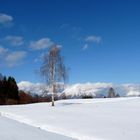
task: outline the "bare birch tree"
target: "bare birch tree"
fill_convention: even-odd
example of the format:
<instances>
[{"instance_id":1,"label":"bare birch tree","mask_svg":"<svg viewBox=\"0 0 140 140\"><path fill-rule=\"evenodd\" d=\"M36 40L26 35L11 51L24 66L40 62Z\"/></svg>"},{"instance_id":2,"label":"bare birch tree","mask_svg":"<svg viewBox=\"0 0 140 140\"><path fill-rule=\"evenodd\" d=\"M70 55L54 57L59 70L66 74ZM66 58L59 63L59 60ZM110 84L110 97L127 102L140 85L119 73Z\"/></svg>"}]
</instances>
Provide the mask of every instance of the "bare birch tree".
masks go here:
<instances>
[{"instance_id":1,"label":"bare birch tree","mask_svg":"<svg viewBox=\"0 0 140 140\"><path fill-rule=\"evenodd\" d=\"M60 47L54 46L55 47L51 47L48 53L44 55L43 60L42 66L41 66L40 70L41 74L43 77L47 85L49 85L50 89L51 89L52 99L52 106L54 106L54 94L56 90L55 88L57 83L62 81L65 82L66 78L66 69L64 64L63 59L60 54Z\"/></svg>"}]
</instances>

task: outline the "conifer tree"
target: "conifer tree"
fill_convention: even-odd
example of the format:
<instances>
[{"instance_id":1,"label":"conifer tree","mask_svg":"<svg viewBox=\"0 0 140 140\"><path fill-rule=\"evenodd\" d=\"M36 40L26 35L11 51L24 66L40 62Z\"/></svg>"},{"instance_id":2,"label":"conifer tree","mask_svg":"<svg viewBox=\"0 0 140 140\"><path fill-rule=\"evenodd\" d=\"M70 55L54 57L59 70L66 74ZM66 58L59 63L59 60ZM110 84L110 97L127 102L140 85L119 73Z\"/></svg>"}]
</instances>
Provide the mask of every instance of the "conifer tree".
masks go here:
<instances>
[{"instance_id":1,"label":"conifer tree","mask_svg":"<svg viewBox=\"0 0 140 140\"><path fill-rule=\"evenodd\" d=\"M108 92L108 98L112 98L115 97L115 92L113 88L111 87Z\"/></svg>"}]
</instances>

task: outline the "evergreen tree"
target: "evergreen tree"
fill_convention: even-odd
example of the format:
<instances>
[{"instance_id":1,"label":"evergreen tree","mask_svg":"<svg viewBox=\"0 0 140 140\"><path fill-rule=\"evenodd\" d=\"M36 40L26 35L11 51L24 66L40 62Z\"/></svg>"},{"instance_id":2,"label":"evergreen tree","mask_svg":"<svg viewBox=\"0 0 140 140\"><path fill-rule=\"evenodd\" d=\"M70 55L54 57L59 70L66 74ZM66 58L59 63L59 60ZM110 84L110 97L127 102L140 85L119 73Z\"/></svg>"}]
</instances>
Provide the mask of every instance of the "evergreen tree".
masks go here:
<instances>
[{"instance_id":1,"label":"evergreen tree","mask_svg":"<svg viewBox=\"0 0 140 140\"><path fill-rule=\"evenodd\" d=\"M19 98L18 89L17 83L16 82L14 78L10 76L9 76L7 79L5 75L2 80L1 78L0 81L0 104L7 104L8 102L8 100L12 100L17 102Z\"/></svg>"},{"instance_id":2,"label":"evergreen tree","mask_svg":"<svg viewBox=\"0 0 140 140\"><path fill-rule=\"evenodd\" d=\"M19 99L18 96L19 98L18 91L18 87L16 82L14 78L12 77L8 77L8 82L7 80L8 84L8 98L18 100Z\"/></svg>"},{"instance_id":3,"label":"evergreen tree","mask_svg":"<svg viewBox=\"0 0 140 140\"><path fill-rule=\"evenodd\" d=\"M108 92L108 98L112 98L115 97L115 92L113 88L111 87Z\"/></svg>"}]
</instances>

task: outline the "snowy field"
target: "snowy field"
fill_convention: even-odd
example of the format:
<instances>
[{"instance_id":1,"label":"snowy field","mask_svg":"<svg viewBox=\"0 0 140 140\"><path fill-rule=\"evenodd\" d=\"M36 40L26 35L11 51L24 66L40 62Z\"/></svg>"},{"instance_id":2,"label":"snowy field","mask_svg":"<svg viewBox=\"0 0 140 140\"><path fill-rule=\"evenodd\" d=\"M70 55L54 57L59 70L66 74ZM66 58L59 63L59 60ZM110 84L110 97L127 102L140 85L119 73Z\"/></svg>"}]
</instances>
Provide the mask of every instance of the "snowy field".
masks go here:
<instances>
[{"instance_id":1,"label":"snowy field","mask_svg":"<svg viewBox=\"0 0 140 140\"><path fill-rule=\"evenodd\" d=\"M98 99L84 99L62 100L56 102L55 107L51 107L49 103L40 103L27 105L11 106L0 106L0 113L1 115L0 120L6 119L5 117L16 121L22 123L27 124L31 127L32 131L38 132L45 130L45 131L59 134L73 138L81 140L132 140L132 139L136 140L140 139L140 97L128 97L130 98ZM6 124L0 122L0 130L3 125L7 126L7 130L10 122L7 121ZM0 140L6 140L8 139L4 139L4 135L0 135ZM40 130L36 130L37 127ZM48 138L50 140L54 140L52 139ZM6 127L4 130L6 131ZM17 127L19 126L14 126ZM47 140L47 135L46 138Z\"/></svg>"},{"instance_id":2,"label":"snowy field","mask_svg":"<svg viewBox=\"0 0 140 140\"><path fill-rule=\"evenodd\" d=\"M4 117L0 116L0 140L74 140L74 139L63 136L53 133L42 130L25 124L21 123L18 122Z\"/></svg>"}]
</instances>

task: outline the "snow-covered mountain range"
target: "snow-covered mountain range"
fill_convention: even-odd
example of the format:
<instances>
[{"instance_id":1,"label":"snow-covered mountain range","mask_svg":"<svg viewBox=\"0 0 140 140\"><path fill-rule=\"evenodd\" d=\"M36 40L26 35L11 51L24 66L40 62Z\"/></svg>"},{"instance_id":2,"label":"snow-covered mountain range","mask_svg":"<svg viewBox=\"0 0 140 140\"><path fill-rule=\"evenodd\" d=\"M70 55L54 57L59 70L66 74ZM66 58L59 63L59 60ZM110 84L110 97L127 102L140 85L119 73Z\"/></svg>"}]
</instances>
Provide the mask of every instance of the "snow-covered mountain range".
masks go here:
<instances>
[{"instance_id":1,"label":"snow-covered mountain range","mask_svg":"<svg viewBox=\"0 0 140 140\"><path fill-rule=\"evenodd\" d=\"M77 83L79 84L67 85L65 88L59 95L60 97L65 95L68 98L82 98L84 96L101 97L107 96L108 95L108 91L110 87L113 87L115 91L115 93L120 95L121 96L139 96L140 94L140 84L121 84L103 83L87 83L81 84ZM18 86L20 90L25 90L23 91L29 92L33 94L44 95L44 91L47 91L48 89L49 88L44 85L46 84L36 83L32 83L28 81L23 81L19 83L18 82Z\"/></svg>"}]
</instances>

